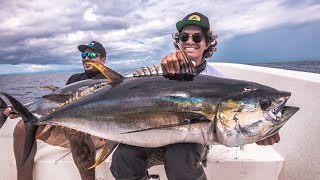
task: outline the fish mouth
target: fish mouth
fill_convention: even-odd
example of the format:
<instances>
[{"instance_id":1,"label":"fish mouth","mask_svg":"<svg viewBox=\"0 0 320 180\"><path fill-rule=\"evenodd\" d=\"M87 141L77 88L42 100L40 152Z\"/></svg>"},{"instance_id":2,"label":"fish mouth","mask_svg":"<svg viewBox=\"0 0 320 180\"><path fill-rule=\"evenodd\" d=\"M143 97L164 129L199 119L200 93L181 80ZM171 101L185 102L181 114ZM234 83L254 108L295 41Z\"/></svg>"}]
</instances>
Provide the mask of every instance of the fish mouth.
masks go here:
<instances>
[{"instance_id":1,"label":"fish mouth","mask_svg":"<svg viewBox=\"0 0 320 180\"><path fill-rule=\"evenodd\" d=\"M282 117L278 119L280 120L278 121L285 122L291 118L300 108L291 106L284 106L282 109Z\"/></svg>"},{"instance_id":2,"label":"fish mouth","mask_svg":"<svg viewBox=\"0 0 320 180\"><path fill-rule=\"evenodd\" d=\"M266 135L266 137L269 137L277 133L282 126L300 109L301 108L290 106L283 106L281 111L282 117L278 118L277 119L275 125Z\"/></svg>"},{"instance_id":3,"label":"fish mouth","mask_svg":"<svg viewBox=\"0 0 320 180\"><path fill-rule=\"evenodd\" d=\"M277 121L283 117L285 112L287 108L283 108L286 107L285 105L289 98L291 94L292 93L286 92L282 92L286 94L286 95L278 100L277 104L280 104L271 108L268 114L274 121ZM291 106L286 106L289 107Z\"/></svg>"}]
</instances>

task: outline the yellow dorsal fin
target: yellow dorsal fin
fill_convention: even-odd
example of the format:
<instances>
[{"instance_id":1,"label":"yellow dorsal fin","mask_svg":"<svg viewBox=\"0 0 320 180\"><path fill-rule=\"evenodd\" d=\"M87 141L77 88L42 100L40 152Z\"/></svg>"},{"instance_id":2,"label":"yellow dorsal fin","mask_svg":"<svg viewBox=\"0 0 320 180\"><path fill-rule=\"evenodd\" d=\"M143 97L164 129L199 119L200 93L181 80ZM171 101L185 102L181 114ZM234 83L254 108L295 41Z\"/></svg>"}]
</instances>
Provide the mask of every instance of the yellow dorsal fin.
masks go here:
<instances>
[{"instance_id":1,"label":"yellow dorsal fin","mask_svg":"<svg viewBox=\"0 0 320 180\"><path fill-rule=\"evenodd\" d=\"M118 143L113 141L107 140L105 140L105 144L102 149L95 163L96 164L94 164L85 170L89 170L93 168L94 168L99 165L106 159L107 159L110 154L111 154L118 144Z\"/></svg>"},{"instance_id":2,"label":"yellow dorsal fin","mask_svg":"<svg viewBox=\"0 0 320 180\"><path fill-rule=\"evenodd\" d=\"M185 51L184 50L178 42L177 44L178 48L181 52L186 62L187 67L192 74L196 74L196 72L197 72L195 67Z\"/></svg>"},{"instance_id":3,"label":"yellow dorsal fin","mask_svg":"<svg viewBox=\"0 0 320 180\"><path fill-rule=\"evenodd\" d=\"M112 82L120 79L124 77L123 76L111 69L107 67L100 64L99 64L92 62L87 62L87 64L89 64L93 66L99 70L108 80L108 82Z\"/></svg>"}]
</instances>

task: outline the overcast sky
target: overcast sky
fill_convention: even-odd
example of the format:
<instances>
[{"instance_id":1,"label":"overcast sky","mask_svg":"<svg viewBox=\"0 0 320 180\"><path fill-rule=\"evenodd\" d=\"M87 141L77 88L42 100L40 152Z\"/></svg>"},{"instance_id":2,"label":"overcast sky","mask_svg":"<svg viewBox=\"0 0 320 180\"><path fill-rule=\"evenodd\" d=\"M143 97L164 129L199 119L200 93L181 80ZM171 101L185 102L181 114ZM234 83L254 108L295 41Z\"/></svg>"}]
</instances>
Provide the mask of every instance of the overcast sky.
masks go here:
<instances>
[{"instance_id":1,"label":"overcast sky","mask_svg":"<svg viewBox=\"0 0 320 180\"><path fill-rule=\"evenodd\" d=\"M208 16L213 31L219 36L217 51L209 61L241 63L250 63L284 61L297 61L320 60L320 3L316 0L293 0L289 1L275 0L237 0L228 2L223 0L219 1L211 0L161 0L100 0L93 1L79 0L56 0L52 1L36 0L29 1L21 0L2 0L0 8L0 74L41 72L46 71L73 71L82 69L80 53L77 49L78 45L88 43L93 40L99 41L105 46L107 53L107 65L112 68L117 69L137 68L148 65L159 64L163 56L174 50L171 34L176 32L175 23L191 12L198 11Z\"/></svg>"}]
</instances>

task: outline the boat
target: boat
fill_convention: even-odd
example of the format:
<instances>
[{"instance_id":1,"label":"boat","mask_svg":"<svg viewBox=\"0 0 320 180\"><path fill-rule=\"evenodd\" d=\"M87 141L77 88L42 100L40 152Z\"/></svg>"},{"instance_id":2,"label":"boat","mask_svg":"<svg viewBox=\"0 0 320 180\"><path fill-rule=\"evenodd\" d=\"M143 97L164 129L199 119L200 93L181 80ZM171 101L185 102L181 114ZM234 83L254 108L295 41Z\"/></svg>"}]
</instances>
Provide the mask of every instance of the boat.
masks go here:
<instances>
[{"instance_id":1,"label":"boat","mask_svg":"<svg viewBox=\"0 0 320 180\"><path fill-rule=\"evenodd\" d=\"M213 145L209 151L207 166L204 168L206 172L208 180L283 180L320 179L320 130L320 122L317 114L320 109L320 74L249 65L229 63L208 63L221 72L228 78L251 81L271 86L277 89L288 91L292 93L287 105L299 107L301 108L280 130L281 142L271 146L261 146L254 144L246 145L242 151L240 147L228 148L222 145ZM76 180L81 179L77 169L73 161L70 150L59 147L54 147L37 140L38 146L38 150L35 159L34 176L34 180L52 180L61 179ZM1 149L0 158L1 162L0 169L0 179L12 180L16 179L16 173L15 162L13 152L13 141L12 137L13 131L18 119L8 120L0 130L0 145ZM111 158L109 158L96 168L96 180L114 179L109 171ZM149 169L149 174L157 175L162 180L167 180L163 166L156 166Z\"/></svg>"}]
</instances>

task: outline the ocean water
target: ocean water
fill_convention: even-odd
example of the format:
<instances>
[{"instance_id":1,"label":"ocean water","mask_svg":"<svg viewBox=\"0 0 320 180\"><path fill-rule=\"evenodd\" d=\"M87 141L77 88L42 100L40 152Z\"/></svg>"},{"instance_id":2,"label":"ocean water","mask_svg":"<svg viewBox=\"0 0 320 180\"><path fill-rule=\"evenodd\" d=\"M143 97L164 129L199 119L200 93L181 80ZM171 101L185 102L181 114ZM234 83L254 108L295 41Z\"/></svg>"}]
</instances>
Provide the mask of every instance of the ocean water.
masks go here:
<instances>
[{"instance_id":1,"label":"ocean water","mask_svg":"<svg viewBox=\"0 0 320 180\"><path fill-rule=\"evenodd\" d=\"M39 99L43 96L51 93L52 91L46 88L39 88L42 86L48 85L52 85L58 87L63 87L71 75L80 72L54 72L56 73L51 73L29 74L5 75L0 75L0 92L3 92L9 94L15 98L22 103L26 103L33 102ZM116 72L119 72L120 74L127 75L133 72L135 70L120 70Z\"/></svg>"},{"instance_id":2,"label":"ocean water","mask_svg":"<svg viewBox=\"0 0 320 180\"><path fill-rule=\"evenodd\" d=\"M264 63L250 64L252 65L268 67L283 69L299 71L307 72L316 73L320 74L320 61L302 61L300 62L282 62L268 63Z\"/></svg>"},{"instance_id":3,"label":"ocean water","mask_svg":"<svg viewBox=\"0 0 320 180\"><path fill-rule=\"evenodd\" d=\"M0 75L0 92L4 92L10 94L18 100L23 103L33 102L40 98L44 95L51 93L51 90L42 88L39 86L50 85L59 87L63 87L70 76L76 72L60 72L58 73L52 73L30 74L8 75ZM316 73L320 74L320 61L311 61L307 62L296 62L274 63L266 63L252 64L250 65L270 67L284 69ZM124 75L130 74L135 70L119 70L118 72Z\"/></svg>"}]
</instances>

